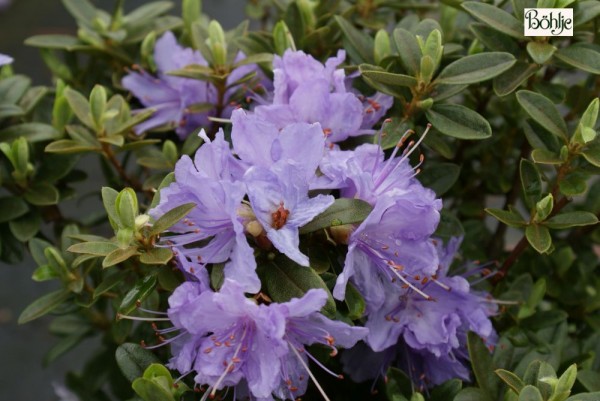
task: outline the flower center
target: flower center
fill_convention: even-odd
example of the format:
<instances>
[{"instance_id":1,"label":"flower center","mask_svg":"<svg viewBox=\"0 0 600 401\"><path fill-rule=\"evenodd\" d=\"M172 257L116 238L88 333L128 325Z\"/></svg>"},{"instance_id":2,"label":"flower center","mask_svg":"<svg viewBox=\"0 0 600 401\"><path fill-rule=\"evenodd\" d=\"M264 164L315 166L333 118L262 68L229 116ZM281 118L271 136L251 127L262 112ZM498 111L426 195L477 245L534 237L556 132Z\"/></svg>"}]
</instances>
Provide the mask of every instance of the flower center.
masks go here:
<instances>
[{"instance_id":1,"label":"flower center","mask_svg":"<svg viewBox=\"0 0 600 401\"><path fill-rule=\"evenodd\" d=\"M290 213L290 211L284 208L283 202L280 202L279 206L277 210L271 214L272 218L272 227L278 230L282 228L285 224Z\"/></svg>"}]
</instances>

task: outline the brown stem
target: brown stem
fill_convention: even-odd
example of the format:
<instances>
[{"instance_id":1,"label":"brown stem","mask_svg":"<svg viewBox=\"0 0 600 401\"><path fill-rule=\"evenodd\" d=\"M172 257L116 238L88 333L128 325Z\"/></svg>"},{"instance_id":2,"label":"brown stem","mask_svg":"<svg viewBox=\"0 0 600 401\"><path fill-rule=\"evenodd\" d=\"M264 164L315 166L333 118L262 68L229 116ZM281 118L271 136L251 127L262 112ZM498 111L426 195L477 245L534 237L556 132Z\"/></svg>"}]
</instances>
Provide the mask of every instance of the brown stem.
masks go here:
<instances>
[{"instance_id":1,"label":"brown stem","mask_svg":"<svg viewBox=\"0 0 600 401\"><path fill-rule=\"evenodd\" d=\"M103 144L103 152L107 159L113 166L119 175L122 180L129 186L138 192L142 192L143 188L141 184L137 180L133 178L128 176L120 161L116 157L111 147L107 144Z\"/></svg>"}]
</instances>

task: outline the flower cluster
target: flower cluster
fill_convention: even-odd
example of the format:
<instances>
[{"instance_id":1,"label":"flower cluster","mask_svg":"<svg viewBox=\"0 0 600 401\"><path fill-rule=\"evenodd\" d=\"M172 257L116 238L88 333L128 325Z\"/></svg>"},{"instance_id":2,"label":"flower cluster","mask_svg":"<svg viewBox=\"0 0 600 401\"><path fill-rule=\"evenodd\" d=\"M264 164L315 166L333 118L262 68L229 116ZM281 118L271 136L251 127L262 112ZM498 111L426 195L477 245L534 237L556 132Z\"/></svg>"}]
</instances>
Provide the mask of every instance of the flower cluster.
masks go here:
<instances>
[{"instance_id":1,"label":"flower cluster","mask_svg":"<svg viewBox=\"0 0 600 401\"><path fill-rule=\"evenodd\" d=\"M229 117L234 107L231 103L231 99L238 88L233 84L250 74L258 70L255 65L242 65L232 70L227 77L225 84L226 88L225 92L221 94L212 82L168 75L171 71L179 70L191 65L208 67L208 63L201 53L189 48L184 48L178 44L176 38L171 32L166 32L155 44L154 60L157 68L157 78L143 70L132 72L124 77L122 83L124 87L133 93L146 108L156 110L151 118L136 126L136 132L140 134L151 129L162 128L174 128L180 138L184 138L201 127L209 124L208 116L217 116L218 109L219 117ZM240 51L236 58L236 62L242 60L245 56ZM207 110L201 106L216 105ZM200 107L199 111L194 110L194 107Z\"/></svg>"},{"instance_id":2,"label":"flower cluster","mask_svg":"<svg viewBox=\"0 0 600 401\"><path fill-rule=\"evenodd\" d=\"M491 349L496 341L496 334L488 318L497 312L496 306L487 294L472 291L466 277L478 273L481 269L477 267L469 270L462 276L448 276L448 269L461 241L457 238L452 238L446 247L438 243L437 250L440 262L440 266L434 279L422 283L419 287L419 291L427 293L435 302L424 299L418 291L406 291L402 293L395 293L395 297L388 297L379 309L372 311L365 326L370 329L366 342L369 346L360 345L345 354L343 360L346 372L357 381L361 381L383 375L391 364L396 364L409 374L413 382L418 384L422 388L442 383L447 380L457 377L469 381L469 371L465 364L468 359L466 344L467 333L471 331L479 335ZM372 361L368 369L363 362L365 358Z\"/></svg>"},{"instance_id":3,"label":"flower cluster","mask_svg":"<svg viewBox=\"0 0 600 401\"><path fill-rule=\"evenodd\" d=\"M274 62L275 81L271 104L265 100L252 111L235 109L231 116L231 146L221 129L212 139L202 131L203 144L192 159L185 155L176 165L174 183L161 191L159 205L150 212L155 219L181 204L193 203L197 206L162 239L165 246L171 247L187 280L170 298L169 318L180 334L174 338L172 366L184 374L195 372L195 383L209 386L209 394L225 387L234 387L238 398L247 395L257 399L294 399L306 389L307 357L318 363L304 348L313 343L350 347L363 338L377 361L381 351L388 361L362 368L388 367L396 352L405 357L418 354L420 366L410 366L425 375L419 380L428 386L448 377L468 377L463 363L466 331L471 330L493 343L494 335L489 318L492 311L470 289L468 282L460 277L448 277L447 272L457 243L448 251L432 238L440 219L441 200L415 178L420 170L409 162L427 132L415 142L407 140L415 133L407 131L388 158L379 145L363 144L351 150L342 150L336 143L353 136L368 133L390 105L386 96L378 95L364 101L349 88L343 70L336 68L343 62L344 52L322 64L302 52L288 51ZM330 207L336 196L362 200L373 208L362 224L330 227L329 238L347 248L343 270L338 276L332 296L344 301L347 285L352 284L367 301L363 328L327 319L319 311L328 297L324 290L313 290L287 303L260 304L243 294L261 292L256 255L277 251L308 270L311 262L300 246L299 229ZM224 264L225 285L216 293L209 286L207 267L212 264ZM350 360L346 370L359 379L365 374L357 373ZM348 355L360 354L360 345Z\"/></svg>"},{"instance_id":4,"label":"flower cluster","mask_svg":"<svg viewBox=\"0 0 600 401\"><path fill-rule=\"evenodd\" d=\"M252 399L272 400L274 395L280 399L294 399L305 392L311 373L307 366L309 359L317 361L304 347L314 344L320 344L332 348L333 354L337 353L336 345L351 347L366 335L367 329L328 319L319 312L326 302L327 296L324 290L311 290L302 297L285 303L257 304L255 300L246 298L239 284L227 279L218 293L208 289L207 283L189 281L179 286L169 299L168 316L180 333L172 339L174 355L169 365L183 373L196 372L195 382L208 385L207 396L225 387L233 387L235 400L251 394Z\"/></svg>"}]
</instances>

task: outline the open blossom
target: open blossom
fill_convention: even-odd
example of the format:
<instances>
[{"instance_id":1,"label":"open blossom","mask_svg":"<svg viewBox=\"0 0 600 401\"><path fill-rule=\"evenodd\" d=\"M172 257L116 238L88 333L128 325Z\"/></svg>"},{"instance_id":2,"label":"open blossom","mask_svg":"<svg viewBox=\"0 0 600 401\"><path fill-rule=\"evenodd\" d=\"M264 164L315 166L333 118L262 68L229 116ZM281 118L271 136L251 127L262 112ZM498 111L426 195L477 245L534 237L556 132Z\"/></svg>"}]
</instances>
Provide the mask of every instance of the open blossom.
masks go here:
<instances>
[{"instance_id":1,"label":"open blossom","mask_svg":"<svg viewBox=\"0 0 600 401\"><path fill-rule=\"evenodd\" d=\"M178 335L170 340L173 344L170 366L184 374L195 372L194 380L199 385L208 385L207 394L212 394L226 387L234 387L234 399L241 399L246 393L259 400L273 400L273 394L282 399L294 399L305 392L308 380L308 358L315 360L304 347L319 343L336 350L336 346L351 347L368 333L365 328L352 326L326 318L319 311L325 304L327 297L323 290L311 290L302 297L285 303L259 304L245 296L241 287L233 281L227 279L219 292L203 289L199 283L187 282L178 287L170 298L168 315L174 327L165 331L181 331Z\"/></svg>"},{"instance_id":2,"label":"open blossom","mask_svg":"<svg viewBox=\"0 0 600 401\"><path fill-rule=\"evenodd\" d=\"M11 64L14 60L12 57L5 55L0 53L0 67L6 65Z\"/></svg>"},{"instance_id":3,"label":"open blossom","mask_svg":"<svg viewBox=\"0 0 600 401\"><path fill-rule=\"evenodd\" d=\"M424 387L438 384L453 378L469 379L469 371L465 364L468 360L468 353L466 348L467 334L470 330L480 336L490 348L495 344L496 336L489 317L496 313L497 309L494 303L490 301L488 294L473 291L468 281L463 276L447 276L448 269L460 241L452 238L446 247L437 246L440 266L434 279L416 284L421 294L410 287L398 292L388 287L384 304L369 314L365 326L370 329L366 341L371 351L363 345L347 355L344 361L346 371L358 380L364 380L385 372L390 364L396 363L406 371L414 382ZM366 354L373 364L370 369L357 362L364 359ZM423 297L421 293L426 293L429 299Z\"/></svg>"},{"instance_id":4,"label":"open blossom","mask_svg":"<svg viewBox=\"0 0 600 401\"><path fill-rule=\"evenodd\" d=\"M253 167L249 169L244 178L248 189L248 194L253 212L265 231L268 238L277 249L300 265L309 266L309 258L299 251L299 228L309 222L316 216L333 204L334 198L330 195L318 195L312 198L308 198L308 184L301 166L289 164L283 164L281 168L270 170L258 167Z\"/></svg>"},{"instance_id":5,"label":"open blossom","mask_svg":"<svg viewBox=\"0 0 600 401\"><path fill-rule=\"evenodd\" d=\"M367 312L378 309L383 305L389 285L392 284L392 291L402 288L415 288L413 282L418 283L422 280L435 274L438 268L438 258L435 247L430 237L434 233L440 218L441 201L435 198L435 193L422 187L413 189L401 193L397 191L380 199L365 220L357 228L349 228L350 234L347 239L348 249L343 270L338 277L333 295L338 299L344 299L346 286L349 280L358 288L367 302Z\"/></svg>"},{"instance_id":6,"label":"open blossom","mask_svg":"<svg viewBox=\"0 0 600 401\"><path fill-rule=\"evenodd\" d=\"M124 77L122 83L124 87L132 92L146 108L150 108L156 110L151 118L136 126L136 133L166 126L174 129L181 138L187 137L191 132L209 124L208 116L215 116L216 109L199 112L193 110L193 105L210 104L217 105L219 96L216 88L211 82L168 75L169 72L177 70L193 64L207 67L208 63L199 52L179 45L173 33L167 32L156 42L154 57L158 72L156 77L144 71L132 72ZM244 65L235 69L229 74L226 85L232 84L248 74L256 70L256 65ZM230 87L224 95L225 108L222 113L222 117L228 117L233 109L228 99L237 91L236 87ZM244 55L240 53L235 61L243 59Z\"/></svg>"},{"instance_id":7,"label":"open blossom","mask_svg":"<svg viewBox=\"0 0 600 401\"><path fill-rule=\"evenodd\" d=\"M251 293L260 290L260 282L255 272L256 266L252 249L248 243L244 232L243 219L238 212L245 193L244 187L232 179L237 164L231 154L228 143L224 140L222 130L212 142L205 137L207 143L199 149L195 156L195 162L185 155L177 164L175 170L176 182L161 191L160 203L150 213L155 219L177 206L193 202L196 206L183 221L170 228L173 234L166 239L168 245L172 246L176 252L202 265L209 263L225 263L225 276L234 277ZM202 246L191 246L201 241L207 242ZM200 272L188 271L188 273L205 274Z\"/></svg>"},{"instance_id":8,"label":"open blossom","mask_svg":"<svg viewBox=\"0 0 600 401\"><path fill-rule=\"evenodd\" d=\"M336 68L345 60L345 52L341 49L336 57L330 58L323 64L301 51L287 50L282 57L276 56L273 63L274 71L274 95L271 103L257 106L254 111L259 117L274 124L279 128L295 122L320 123L330 143L340 142L351 136L372 133L371 129L392 105L392 97L380 94L368 99L357 95L346 87L346 77L344 71Z\"/></svg>"}]
</instances>

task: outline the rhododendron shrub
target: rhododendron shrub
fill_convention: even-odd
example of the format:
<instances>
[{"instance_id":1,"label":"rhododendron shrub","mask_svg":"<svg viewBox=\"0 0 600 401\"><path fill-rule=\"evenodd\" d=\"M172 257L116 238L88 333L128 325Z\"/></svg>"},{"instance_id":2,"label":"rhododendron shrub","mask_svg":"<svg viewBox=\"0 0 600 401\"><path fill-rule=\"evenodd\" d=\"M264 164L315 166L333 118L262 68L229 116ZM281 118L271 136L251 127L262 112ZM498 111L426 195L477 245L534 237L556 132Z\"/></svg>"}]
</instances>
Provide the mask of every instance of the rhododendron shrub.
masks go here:
<instances>
[{"instance_id":1,"label":"rhododendron shrub","mask_svg":"<svg viewBox=\"0 0 600 401\"><path fill-rule=\"evenodd\" d=\"M30 86L30 79L16 73L20 61L0 53L0 124L1 176L0 259L15 264L27 250L35 260L34 281L55 280L59 288L34 301L19 315L20 324L51 314L59 340L49 351L48 362L75 348L88 336L102 337L98 352L80 375L70 375L56 395L81 400L366 400L494 401L503 400L570 401L599 399L598 263L599 143L597 138L599 50L596 42L600 1L538 1L540 7L573 8L576 34L572 37L531 37L523 35L523 12L530 2L432 2L248 1L245 8L251 21L228 31L202 12L200 0L182 0L180 16L169 15L169 2L150 2L132 11L119 0L112 15L86 0L62 1L79 25L78 35L38 35L25 43L38 48L54 76L52 88ZM93 183L93 193L81 193L73 186L93 158L98 159L105 181ZM92 216L71 216L71 199L99 205Z\"/></svg>"}]
</instances>

